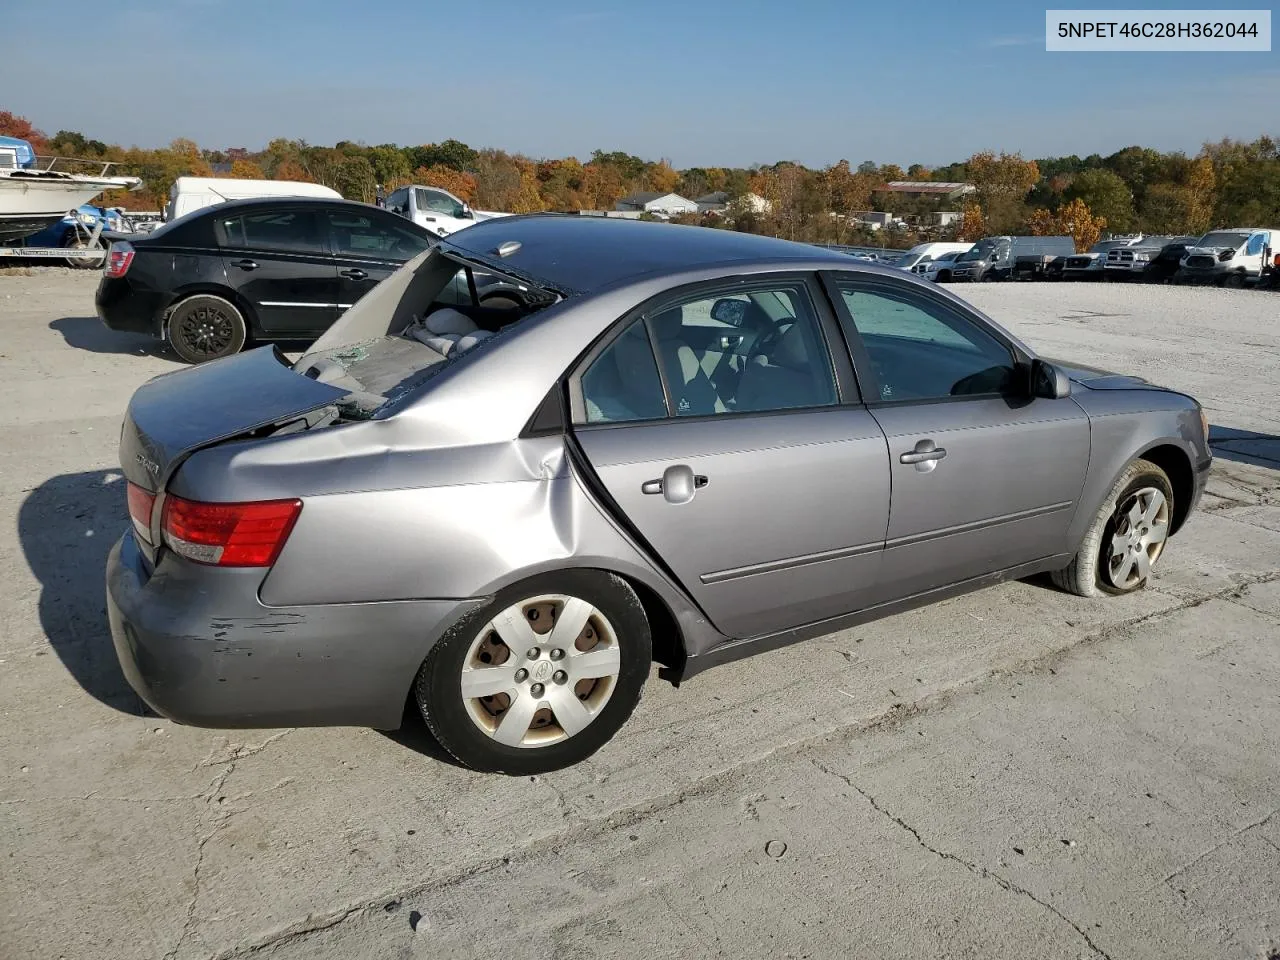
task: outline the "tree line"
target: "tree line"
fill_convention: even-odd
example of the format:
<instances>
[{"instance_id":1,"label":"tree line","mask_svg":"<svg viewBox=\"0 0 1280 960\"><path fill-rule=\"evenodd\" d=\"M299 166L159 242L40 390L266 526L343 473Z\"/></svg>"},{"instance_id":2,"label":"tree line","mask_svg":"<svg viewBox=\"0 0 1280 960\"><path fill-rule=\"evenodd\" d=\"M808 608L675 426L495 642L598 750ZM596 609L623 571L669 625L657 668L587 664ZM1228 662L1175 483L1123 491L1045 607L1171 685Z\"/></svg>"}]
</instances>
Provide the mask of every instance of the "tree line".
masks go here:
<instances>
[{"instance_id":1,"label":"tree line","mask_svg":"<svg viewBox=\"0 0 1280 960\"><path fill-rule=\"evenodd\" d=\"M699 167L677 170L667 159L649 160L619 151L594 151L590 158L535 159L496 148L477 149L453 139L415 146L342 142L322 147L300 140L274 139L262 150L204 148L185 138L158 149L115 146L66 129L47 136L25 118L0 110L0 134L31 140L38 154L118 162L120 171L143 178L142 190L106 197L105 204L159 210L177 176L222 176L318 182L350 199L372 202L380 185L385 192L410 183L444 188L479 209L513 212L611 210L622 197L638 191L673 192L691 199L721 191L731 200L732 216L691 215L675 219L813 242L908 244L938 231L924 227L872 234L856 215L875 209L913 220L961 204L964 217L952 231L962 239L1005 233L1068 233L1082 249L1103 233L1197 234L1220 225L1280 225L1280 146L1268 135L1249 142L1228 139L1205 144L1195 156L1132 145L1112 154L1025 159L1018 153L980 152L963 161L935 168L844 161L817 170L789 161L747 168ZM886 193L884 186L892 180L964 181L977 189L960 201ZM766 199L766 205L732 203L750 193Z\"/></svg>"}]
</instances>

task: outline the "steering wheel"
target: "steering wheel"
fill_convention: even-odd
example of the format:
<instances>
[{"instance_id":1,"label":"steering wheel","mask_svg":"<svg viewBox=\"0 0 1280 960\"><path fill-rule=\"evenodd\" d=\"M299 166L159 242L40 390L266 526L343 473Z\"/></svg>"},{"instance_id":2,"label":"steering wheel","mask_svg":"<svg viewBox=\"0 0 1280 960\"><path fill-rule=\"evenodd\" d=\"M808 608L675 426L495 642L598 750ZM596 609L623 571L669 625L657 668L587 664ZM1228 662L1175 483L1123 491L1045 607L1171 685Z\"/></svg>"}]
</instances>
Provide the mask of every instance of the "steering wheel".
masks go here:
<instances>
[{"instance_id":1,"label":"steering wheel","mask_svg":"<svg viewBox=\"0 0 1280 960\"><path fill-rule=\"evenodd\" d=\"M779 340L796 321L792 316L775 321L771 321L773 328L758 336L749 352L749 358L762 356L767 359L771 358Z\"/></svg>"}]
</instances>

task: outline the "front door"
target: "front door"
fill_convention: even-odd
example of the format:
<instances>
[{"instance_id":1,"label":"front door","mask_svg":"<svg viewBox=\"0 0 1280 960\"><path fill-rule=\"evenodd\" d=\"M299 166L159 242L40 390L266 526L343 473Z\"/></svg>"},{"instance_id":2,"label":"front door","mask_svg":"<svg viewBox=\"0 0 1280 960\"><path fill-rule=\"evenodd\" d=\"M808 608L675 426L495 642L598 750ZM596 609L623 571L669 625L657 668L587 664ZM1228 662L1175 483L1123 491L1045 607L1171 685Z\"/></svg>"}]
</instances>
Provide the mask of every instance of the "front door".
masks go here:
<instances>
[{"instance_id":1,"label":"front door","mask_svg":"<svg viewBox=\"0 0 1280 960\"><path fill-rule=\"evenodd\" d=\"M845 350L830 316L821 312L804 278L776 279L720 291L705 287L647 312L595 354L575 381L575 433L597 476L634 530L648 543L722 633L735 638L759 636L842 614L873 602L889 504L889 473L884 437L871 415L856 402L851 370Z\"/></svg>"},{"instance_id":2,"label":"front door","mask_svg":"<svg viewBox=\"0 0 1280 960\"><path fill-rule=\"evenodd\" d=\"M382 280L430 245L429 241L411 228L400 218L382 211L347 208L332 208L323 212L338 279L337 313L344 312Z\"/></svg>"},{"instance_id":3,"label":"front door","mask_svg":"<svg viewBox=\"0 0 1280 960\"><path fill-rule=\"evenodd\" d=\"M438 235L443 236L473 224L474 220L469 217L466 207L452 195L442 190L422 187L416 187L414 191L415 222Z\"/></svg>"},{"instance_id":4,"label":"front door","mask_svg":"<svg viewBox=\"0 0 1280 960\"><path fill-rule=\"evenodd\" d=\"M256 208L217 221L223 264L229 284L252 305L263 333L279 338L312 338L327 329L337 317L338 271L322 240L317 214L312 210L283 206L269 209Z\"/></svg>"},{"instance_id":5,"label":"front door","mask_svg":"<svg viewBox=\"0 0 1280 960\"><path fill-rule=\"evenodd\" d=\"M864 392L879 399L868 406L887 437L892 481L892 500L882 574L885 600L903 597L1070 551L1067 534L1088 466L1090 445L1089 419L1072 399L1032 398L1026 386L1027 372L1000 331L951 302L907 282L836 274L831 278L843 321L856 332L855 355Z\"/></svg>"}]
</instances>

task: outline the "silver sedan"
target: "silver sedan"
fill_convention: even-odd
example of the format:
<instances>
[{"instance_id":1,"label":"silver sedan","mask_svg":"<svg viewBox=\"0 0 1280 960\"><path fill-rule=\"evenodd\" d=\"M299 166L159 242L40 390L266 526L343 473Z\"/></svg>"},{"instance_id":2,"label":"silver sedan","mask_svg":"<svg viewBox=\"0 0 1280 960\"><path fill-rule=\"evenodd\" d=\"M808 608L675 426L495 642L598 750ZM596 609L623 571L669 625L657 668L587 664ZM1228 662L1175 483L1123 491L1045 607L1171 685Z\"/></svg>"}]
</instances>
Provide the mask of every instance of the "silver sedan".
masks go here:
<instances>
[{"instance_id":1,"label":"silver sedan","mask_svg":"<svg viewBox=\"0 0 1280 960\"><path fill-rule=\"evenodd\" d=\"M676 684L710 667L1004 580L1048 572L1061 588L1086 596L1139 590L1200 497L1211 460L1198 402L1138 379L1046 361L963 301L912 275L803 245L717 230L591 218L506 217L457 233L382 282L293 364L272 345L158 378L139 389L129 405L120 443L132 525L110 554L107 606L117 651L130 684L159 712L184 723L223 727L342 724L397 728L410 704L453 757L477 769L525 775L573 764L604 745L631 715L654 662ZM529 291L519 312L439 300L459 270L491 272Z\"/></svg>"}]
</instances>

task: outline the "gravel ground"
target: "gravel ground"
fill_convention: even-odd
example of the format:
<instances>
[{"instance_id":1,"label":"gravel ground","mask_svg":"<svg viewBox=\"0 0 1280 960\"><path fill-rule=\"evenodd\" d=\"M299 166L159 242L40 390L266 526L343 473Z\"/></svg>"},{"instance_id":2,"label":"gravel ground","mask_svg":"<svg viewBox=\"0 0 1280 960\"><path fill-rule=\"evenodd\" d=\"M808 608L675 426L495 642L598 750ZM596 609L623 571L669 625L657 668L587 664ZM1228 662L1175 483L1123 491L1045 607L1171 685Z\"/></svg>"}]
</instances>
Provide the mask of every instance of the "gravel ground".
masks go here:
<instances>
[{"instance_id":1,"label":"gravel ground","mask_svg":"<svg viewBox=\"0 0 1280 960\"><path fill-rule=\"evenodd\" d=\"M1032 582L1010 584L714 670L676 691L654 679L628 728L589 762L545 778L479 777L438 759L418 722L391 736L361 729L222 732L180 727L147 715L122 680L105 631L101 572L108 547L127 522L115 463L120 414L138 383L176 365L146 338L112 334L91 317L94 275L56 272L0 277L0 400L11 413L0 425L0 713L0 957L130 958L691 957L1269 958L1280 954L1280 479L1276 293L1082 284L953 287L1045 354L1144 375L1197 394L1212 414L1219 458L1202 510L1173 543L1151 588L1120 600L1081 601Z\"/></svg>"}]
</instances>

